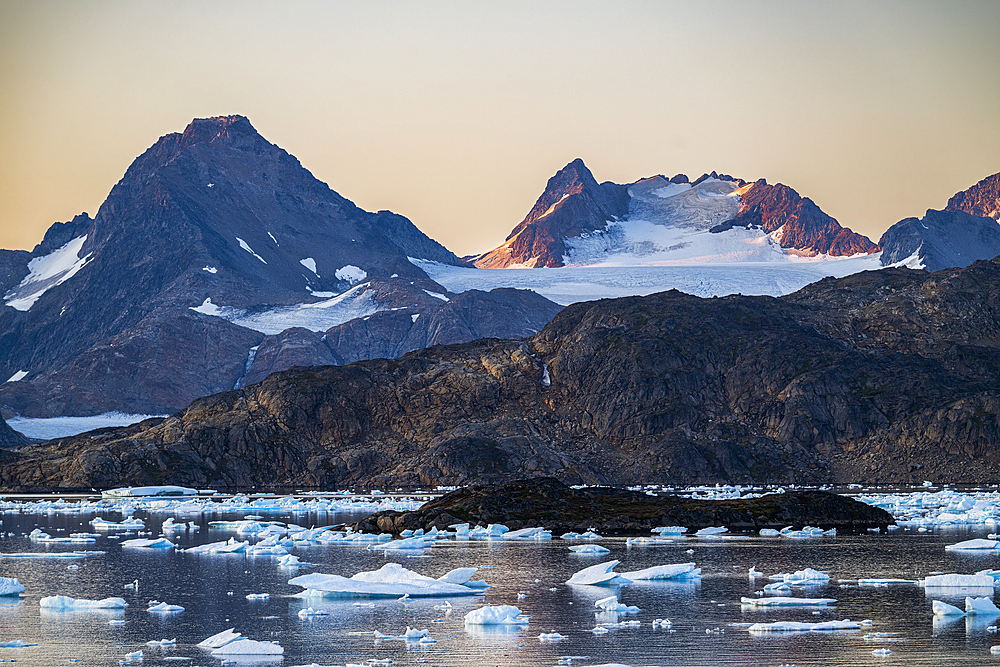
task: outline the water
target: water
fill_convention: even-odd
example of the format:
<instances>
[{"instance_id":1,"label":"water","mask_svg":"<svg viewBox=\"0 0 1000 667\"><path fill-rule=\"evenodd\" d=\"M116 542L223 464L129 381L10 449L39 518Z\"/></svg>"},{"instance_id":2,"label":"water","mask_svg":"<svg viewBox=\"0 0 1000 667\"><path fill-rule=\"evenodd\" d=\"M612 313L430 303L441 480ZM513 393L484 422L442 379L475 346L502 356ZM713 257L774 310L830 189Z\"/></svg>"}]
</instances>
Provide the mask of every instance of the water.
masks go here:
<instances>
[{"instance_id":1,"label":"water","mask_svg":"<svg viewBox=\"0 0 1000 667\"><path fill-rule=\"evenodd\" d=\"M71 561L60 559L0 559L0 576L17 577L27 589L23 598L0 601L0 641L23 640L39 646L0 650L0 659L27 665L67 665L76 658L86 665L116 665L128 653L143 650L143 665L222 665L194 644L231 626L250 639L278 641L285 655L255 663L340 665L390 659L393 665L555 665L567 655L575 666L614 662L629 665L870 665L875 664L940 665L1000 664L989 650L1000 638L986 629L1000 619L936 622L931 615L931 600L920 586L861 587L839 584L838 579L877 578L918 578L935 571L967 573L1000 566L1000 555L945 552L944 545L986 534L984 529L959 529L798 539L715 540L692 538L667 545L626 548L625 539L600 540L612 553L599 556L571 554L566 541L536 542L471 541L439 543L421 554L385 553L356 546L317 546L294 549L294 554L315 566L293 570L280 568L275 557L197 554L120 548L121 539L102 535L95 545L33 544L23 535L37 527L55 536L89 531L92 514L3 514L0 552L104 550L107 554ZM434 609L443 600L306 600L292 596L301 589L286 583L293 575L315 572L350 575L380 567L389 560L435 578L459 566L480 566L477 576L494 586L485 593L486 603L515 605L532 618L526 630L466 630L462 617L482 604L483 597L451 598L451 612ZM812 609L741 608L740 598L761 589L767 580L747 578L751 565L767 575L810 567L830 572L831 583L797 590L792 595L837 598L837 604L814 615ZM618 572L663 564L695 562L703 571L700 582L639 583L617 588L564 585L574 571L612 559L622 560ZM861 631L753 637L741 624L782 620L814 621L848 619L874 622ZM594 601L617 592L620 600L642 611L619 618L640 621L641 627L613 629L603 636L586 632L608 618L595 616ZM119 596L130 602L126 610L57 612L40 609L39 598L58 594L91 599ZM208 519L242 519L246 511L223 516L200 516L200 531L172 535L181 547L225 539L234 533L207 527ZM408 626L428 630L437 643L426 645L350 633L376 630L388 635L402 635ZM346 516L268 516L304 525L336 523ZM185 607L183 612L156 615L145 610L151 598ZM170 514L136 511L149 527L159 526ZM310 605L330 615L300 619L297 611ZM869 632L893 633L894 642L864 639ZM558 632L569 638L561 641L539 641L539 633ZM146 641L175 638L175 647L149 647ZM672 629L652 628L655 618L671 618ZM937 598L964 607L964 594ZM267 592L271 599L251 602L245 595ZM893 650L888 659L871 655L879 647ZM123 587L138 578L139 592Z\"/></svg>"}]
</instances>

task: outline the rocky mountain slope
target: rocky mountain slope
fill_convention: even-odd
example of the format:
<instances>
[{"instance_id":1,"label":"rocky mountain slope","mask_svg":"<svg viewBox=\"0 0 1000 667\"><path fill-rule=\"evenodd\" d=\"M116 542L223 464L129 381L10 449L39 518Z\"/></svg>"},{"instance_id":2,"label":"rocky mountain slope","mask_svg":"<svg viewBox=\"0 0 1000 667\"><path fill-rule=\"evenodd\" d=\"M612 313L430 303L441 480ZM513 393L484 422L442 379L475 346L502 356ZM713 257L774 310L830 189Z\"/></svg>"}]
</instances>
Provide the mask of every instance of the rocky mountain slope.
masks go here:
<instances>
[{"instance_id":1,"label":"rocky mountain slope","mask_svg":"<svg viewBox=\"0 0 1000 667\"><path fill-rule=\"evenodd\" d=\"M569 265L643 264L668 262L775 261L789 254L845 256L875 252L879 248L867 238L844 228L813 203L785 185L769 185L762 179L752 184L713 172L691 182L681 173L669 179L659 175L626 185L598 183L579 158L554 175L525 219L514 229L502 245L482 255L466 258L479 268L554 267Z\"/></svg>"},{"instance_id":2,"label":"rocky mountain slope","mask_svg":"<svg viewBox=\"0 0 1000 667\"><path fill-rule=\"evenodd\" d=\"M251 372L260 377L281 365L273 356L264 370L252 368L254 351L270 336L298 326L321 334L331 327L391 309L413 315L436 312L449 293L408 260L408 256L459 265L459 259L398 214L365 212L318 180L291 155L262 137L242 115L194 120L183 132L165 135L134 161L96 214L53 225L32 253L0 251L0 380L0 407L29 416L84 415L113 410L149 414L173 412L197 397L236 387ZM510 310L524 305L522 297L509 291L496 294L488 304L501 308L496 314L482 312L483 328L498 336L523 336L541 328L554 310L546 303L546 315L529 313L506 329ZM329 362L337 352L318 349L318 356L298 358L299 363ZM427 340L458 341L459 324L449 337L423 336Z\"/></svg>"},{"instance_id":3,"label":"rocky mountain slope","mask_svg":"<svg viewBox=\"0 0 1000 667\"><path fill-rule=\"evenodd\" d=\"M882 250L881 262L884 267L909 259L909 265L935 271L945 268L967 266L976 260L989 259L1000 255L1000 212L1000 172L951 197L945 209L940 211L928 209L923 218L906 218L892 225L881 237L879 245Z\"/></svg>"},{"instance_id":4,"label":"rocky mountain slope","mask_svg":"<svg viewBox=\"0 0 1000 667\"><path fill-rule=\"evenodd\" d=\"M895 268L820 281L788 297L733 297L702 299L676 292L575 304L564 309L538 334L523 341L484 340L415 351L395 360L371 360L340 367L295 368L270 375L260 383L200 399L170 418L17 449L13 460L0 466L0 487L101 487L123 484L170 483L224 487L274 484L307 487L481 483L544 474L568 482L618 483L932 481L977 482L995 479L1000 469L1000 262L984 261L936 273Z\"/></svg>"}]
</instances>

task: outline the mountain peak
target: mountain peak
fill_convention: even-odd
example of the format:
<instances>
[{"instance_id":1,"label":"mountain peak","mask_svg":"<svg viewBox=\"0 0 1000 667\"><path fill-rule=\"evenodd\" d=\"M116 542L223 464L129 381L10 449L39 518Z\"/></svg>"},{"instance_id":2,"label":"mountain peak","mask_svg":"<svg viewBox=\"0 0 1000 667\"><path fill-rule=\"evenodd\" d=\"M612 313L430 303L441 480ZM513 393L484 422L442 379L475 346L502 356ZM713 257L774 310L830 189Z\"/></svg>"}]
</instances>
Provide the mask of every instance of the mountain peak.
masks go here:
<instances>
[{"instance_id":1,"label":"mountain peak","mask_svg":"<svg viewBox=\"0 0 1000 667\"><path fill-rule=\"evenodd\" d=\"M981 217L987 217L1000 221L1000 172L986 178L964 191L958 193L949 199L945 210L952 211L959 211Z\"/></svg>"},{"instance_id":2,"label":"mountain peak","mask_svg":"<svg viewBox=\"0 0 1000 667\"><path fill-rule=\"evenodd\" d=\"M266 141L255 129L247 118L241 115L231 115L206 118L196 118L187 126L179 138L178 145L184 146L221 141L231 145L236 148L246 148L248 145Z\"/></svg>"}]
</instances>

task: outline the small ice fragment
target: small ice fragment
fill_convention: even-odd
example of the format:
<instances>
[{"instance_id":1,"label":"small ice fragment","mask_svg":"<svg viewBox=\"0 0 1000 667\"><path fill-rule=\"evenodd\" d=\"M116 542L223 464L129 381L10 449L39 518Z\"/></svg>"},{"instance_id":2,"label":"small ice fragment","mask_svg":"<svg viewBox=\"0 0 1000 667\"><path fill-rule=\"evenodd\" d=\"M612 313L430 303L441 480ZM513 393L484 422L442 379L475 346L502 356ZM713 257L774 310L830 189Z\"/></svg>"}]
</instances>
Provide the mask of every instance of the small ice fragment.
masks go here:
<instances>
[{"instance_id":1,"label":"small ice fragment","mask_svg":"<svg viewBox=\"0 0 1000 667\"><path fill-rule=\"evenodd\" d=\"M880 648L872 651L872 656L888 656L892 654L891 650L887 648Z\"/></svg>"},{"instance_id":2,"label":"small ice fragment","mask_svg":"<svg viewBox=\"0 0 1000 667\"><path fill-rule=\"evenodd\" d=\"M568 637L557 632L550 633L540 633L537 638L542 641L557 641L559 640L568 639Z\"/></svg>"},{"instance_id":3,"label":"small ice fragment","mask_svg":"<svg viewBox=\"0 0 1000 667\"><path fill-rule=\"evenodd\" d=\"M268 600L270 596L269 593L259 593L253 594L253 593L245 596L247 600L255 601L264 600Z\"/></svg>"},{"instance_id":4,"label":"small ice fragment","mask_svg":"<svg viewBox=\"0 0 1000 667\"><path fill-rule=\"evenodd\" d=\"M0 596L16 596L25 591L25 587L19 582L17 578L4 577L0 577Z\"/></svg>"},{"instance_id":5,"label":"small ice fragment","mask_svg":"<svg viewBox=\"0 0 1000 667\"><path fill-rule=\"evenodd\" d=\"M596 601L594 606L606 611L622 613L636 613L641 610L636 606L631 606L620 603L615 596L610 596Z\"/></svg>"},{"instance_id":6,"label":"small ice fragment","mask_svg":"<svg viewBox=\"0 0 1000 667\"><path fill-rule=\"evenodd\" d=\"M464 618L465 625L527 625L529 621L527 617L522 616L520 609L515 606L509 605L488 605L468 613Z\"/></svg>"},{"instance_id":7,"label":"small ice fragment","mask_svg":"<svg viewBox=\"0 0 1000 667\"><path fill-rule=\"evenodd\" d=\"M277 655L282 655L284 651L282 647L276 643L270 642L252 640L244 638L240 638L235 640L215 649L211 653L212 656L229 656L233 655L244 656Z\"/></svg>"},{"instance_id":8,"label":"small ice fragment","mask_svg":"<svg viewBox=\"0 0 1000 667\"><path fill-rule=\"evenodd\" d=\"M146 608L148 612L161 613L166 613L179 612L184 610L184 607L177 605L172 605L165 602L159 602L151 599L150 606Z\"/></svg>"}]
</instances>

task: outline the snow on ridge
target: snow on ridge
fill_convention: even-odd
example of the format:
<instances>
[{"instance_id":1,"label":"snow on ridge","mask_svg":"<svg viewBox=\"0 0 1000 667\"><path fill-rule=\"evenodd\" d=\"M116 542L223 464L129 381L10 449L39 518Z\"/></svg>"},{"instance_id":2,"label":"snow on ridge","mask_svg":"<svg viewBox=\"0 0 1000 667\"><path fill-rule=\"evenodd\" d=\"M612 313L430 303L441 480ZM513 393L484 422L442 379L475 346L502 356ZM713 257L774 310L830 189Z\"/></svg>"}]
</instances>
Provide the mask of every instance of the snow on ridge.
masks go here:
<instances>
[{"instance_id":1,"label":"snow on ridge","mask_svg":"<svg viewBox=\"0 0 1000 667\"><path fill-rule=\"evenodd\" d=\"M445 295L441 293L434 292L424 289L423 291L430 296L440 299L447 302L451 300Z\"/></svg>"},{"instance_id":2,"label":"snow on ridge","mask_svg":"<svg viewBox=\"0 0 1000 667\"><path fill-rule=\"evenodd\" d=\"M313 273L318 276L317 267L315 259L311 257L303 258L299 262Z\"/></svg>"},{"instance_id":3,"label":"snow on ridge","mask_svg":"<svg viewBox=\"0 0 1000 667\"><path fill-rule=\"evenodd\" d=\"M5 294L4 299L7 305L21 311L28 311L46 291L67 281L88 264L93 253L89 253L83 257L79 257L79 253L88 237L84 235L73 239L50 254L32 259L28 265L29 273L20 283Z\"/></svg>"},{"instance_id":4,"label":"snow on ridge","mask_svg":"<svg viewBox=\"0 0 1000 667\"><path fill-rule=\"evenodd\" d=\"M19 370L10 377L6 382L17 382L21 380L28 375L28 371Z\"/></svg>"},{"instance_id":5,"label":"snow on ridge","mask_svg":"<svg viewBox=\"0 0 1000 667\"><path fill-rule=\"evenodd\" d=\"M353 285L367 278L367 273L359 267L349 264L336 270L335 277L339 280L345 280Z\"/></svg>"},{"instance_id":6,"label":"snow on ridge","mask_svg":"<svg viewBox=\"0 0 1000 667\"><path fill-rule=\"evenodd\" d=\"M262 263L267 264L267 263L263 258L253 251L253 250L244 240L239 237L235 237L239 243L242 249L248 252L262 262Z\"/></svg>"},{"instance_id":7,"label":"snow on ridge","mask_svg":"<svg viewBox=\"0 0 1000 667\"><path fill-rule=\"evenodd\" d=\"M283 306L260 312L250 313L240 309L212 304L208 298L203 305L192 309L205 314L217 316L235 324L269 335L277 334L291 327L302 327L316 332L320 332L353 319L369 316L387 308L375 300L374 295L366 289L368 283L361 283L338 295L318 302Z\"/></svg>"}]
</instances>

